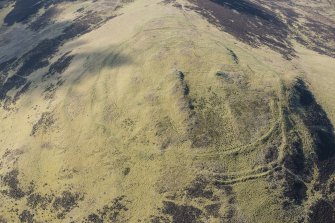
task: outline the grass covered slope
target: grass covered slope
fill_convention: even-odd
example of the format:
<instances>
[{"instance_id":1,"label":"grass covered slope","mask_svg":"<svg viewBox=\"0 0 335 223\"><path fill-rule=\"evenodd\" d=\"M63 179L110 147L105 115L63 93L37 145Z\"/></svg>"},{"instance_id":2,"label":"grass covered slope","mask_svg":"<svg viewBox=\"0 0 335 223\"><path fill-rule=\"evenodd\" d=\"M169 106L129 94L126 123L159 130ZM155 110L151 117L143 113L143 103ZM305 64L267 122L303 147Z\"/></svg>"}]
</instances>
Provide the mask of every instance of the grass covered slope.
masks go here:
<instances>
[{"instance_id":1,"label":"grass covered slope","mask_svg":"<svg viewBox=\"0 0 335 223\"><path fill-rule=\"evenodd\" d=\"M9 23L7 14L19 9L12 0L1 4L1 18L5 18L0 34L4 41L0 42L0 97L1 101L0 120L1 126L0 143L0 222L238 222L335 222L334 205L334 175L335 139L332 121L335 110L330 106L331 99L322 96L325 91L329 96L334 90L329 85L334 79L330 70L335 58L325 55L320 58L320 70L328 77L328 83L312 76L318 69L304 64L318 53L287 38L284 48L270 46L270 41L257 47L243 36L236 38L236 29L223 30L196 9L193 1L167 1L143 0L114 2L100 0L92 1L43 1L28 13L24 20L12 16ZM282 53L293 52L289 60ZM257 20L252 15L249 25ZM264 11L257 11L267 20Z\"/></svg>"}]
</instances>

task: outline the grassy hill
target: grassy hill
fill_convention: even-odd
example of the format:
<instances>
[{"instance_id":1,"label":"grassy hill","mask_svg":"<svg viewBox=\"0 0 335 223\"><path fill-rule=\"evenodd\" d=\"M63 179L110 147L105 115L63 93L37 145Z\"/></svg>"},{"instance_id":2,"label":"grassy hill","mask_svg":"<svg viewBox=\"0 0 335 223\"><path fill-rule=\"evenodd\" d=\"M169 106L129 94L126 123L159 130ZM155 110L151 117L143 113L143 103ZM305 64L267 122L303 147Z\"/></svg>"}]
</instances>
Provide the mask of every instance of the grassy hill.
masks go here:
<instances>
[{"instance_id":1,"label":"grassy hill","mask_svg":"<svg viewBox=\"0 0 335 223\"><path fill-rule=\"evenodd\" d=\"M283 1L178 0L90 1L62 0L44 1L2 0L0 4L0 125L0 222L186 222L335 222L335 137L334 133L335 109L334 10L334 5L327 1Z\"/></svg>"}]
</instances>

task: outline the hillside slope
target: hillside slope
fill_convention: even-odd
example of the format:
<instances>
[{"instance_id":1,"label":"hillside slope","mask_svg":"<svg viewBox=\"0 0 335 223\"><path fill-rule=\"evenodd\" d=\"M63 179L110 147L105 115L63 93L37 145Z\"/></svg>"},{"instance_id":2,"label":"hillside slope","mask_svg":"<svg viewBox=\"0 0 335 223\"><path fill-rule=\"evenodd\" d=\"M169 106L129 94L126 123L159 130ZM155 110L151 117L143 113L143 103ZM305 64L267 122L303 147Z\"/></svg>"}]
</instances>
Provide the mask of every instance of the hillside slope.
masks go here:
<instances>
[{"instance_id":1,"label":"hillside slope","mask_svg":"<svg viewBox=\"0 0 335 223\"><path fill-rule=\"evenodd\" d=\"M73 0L1 0L0 5L0 132L0 222L205 222L335 222L335 136L334 132L335 116L335 54L334 4L330 1L301 1L164 0L114 0L77 1Z\"/></svg>"}]
</instances>

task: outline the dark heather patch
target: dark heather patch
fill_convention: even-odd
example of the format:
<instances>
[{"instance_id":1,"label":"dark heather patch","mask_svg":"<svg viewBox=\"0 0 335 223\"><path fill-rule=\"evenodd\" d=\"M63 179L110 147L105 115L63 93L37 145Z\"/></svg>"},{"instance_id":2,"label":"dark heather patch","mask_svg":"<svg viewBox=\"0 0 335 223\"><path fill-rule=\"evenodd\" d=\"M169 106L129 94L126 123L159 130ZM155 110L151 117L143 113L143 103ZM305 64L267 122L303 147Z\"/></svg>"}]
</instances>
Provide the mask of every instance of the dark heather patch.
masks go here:
<instances>
[{"instance_id":1,"label":"dark heather patch","mask_svg":"<svg viewBox=\"0 0 335 223\"><path fill-rule=\"evenodd\" d=\"M33 223L34 221L34 214L30 213L30 211L26 210L24 210L19 216L20 222L23 223Z\"/></svg>"},{"instance_id":2,"label":"dark heather patch","mask_svg":"<svg viewBox=\"0 0 335 223\"><path fill-rule=\"evenodd\" d=\"M91 214L87 217L87 221L89 222L96 223L103 223L102 217L101 219L97 214Z\"/></svg>"},{"instance_id":3,"label":"dark heather patch","mask_svg":"<svg viewBox=\"0 0 335 223\"><path fill-rule=\"evenodd\" d=\"M222 190L225 194L227 196L234 196L234 194L232 186L228 185L221 184L217 182L216 183L215 181L214 186L216 186L217 189Z\"/></svg>"},{"instance_id":4,"label":"dark heather patch","mask_svg":"<svg viewBox=\"0 0 335 223\"><path fill-rule=\"evenodd\" d=\"M92 213L88 215L89 216L84 219L84 222L96 223L105 222L128 222L126 221L128 220L123 217L124 212L128 211L127 204L130 201L127 201L125 196L121 196L116 198L110 203L102 207L102 209L97 210L97 213Z\"/></svg>"},{"instance_id":5,"label":"dark heather patch","mask_svg":"<svg viewBox=\"0 0 335 223\"><path fill-rule=\"evenodd\" d=\"M162 3L166 4L175 3L176 3L176 0L163 0Z\"/></svg>"},{"instance_id":6,"label":"dark heather patch","mask_svg":"<svg viewBox=\"0 0 335 223\"><path fill-rule=\"evenodd\" d=\"M210 0L210 1L215 3L229 8L243 14L249 15L253 17L257 17L270 22L279 23L279 21L275 15L271 12L251 2L244 0L237 1L231 0Z\"/></svg>"},{"instance_id":7,"label":"dark heather patch","mask_svg":"<svg viewBox=\"0 0 335 223\"><path fill-rule=\"evenodd\" d=\"M130 170L130 168L128 167L123 170L123 175L126 176L129 174Z\"/></svg>"},{"instance_id":8,"label":"dark heather patch","mask_svg":"<svg viewBox=\"0 0 335 223\"><path fill-rule=\"evenodd\" d=\"M180 4L175 0L163 0L162 3L166 5L169 4L173 4L171 5L177 8L182 9L182 5Z\"/></svg>"},{"instance_id":9,"label":"dark heather patch","mask_svg":"<svg viewBox=\"0 0 335 223\"><path fill-rule=\"evenodd\" d=\"M292 176L289 174L287 174L286 177L286 181L284 185L284 196L288 198L294 202L294 204L302 205L303 201L307 199L307 186L302 182L296 179Z\"/></svg>"},{"instance_id":10,"label":"dark heather patch","mask_svg":"<svg viewBox=\"0 0 335 223\"><path fill-rule=\"evenodd\" d=\"M190 91L189 87L186 81L185 82L185 77L184 72L183 74L180 70L179 72L177 72L178 77L180 81L181 86L183 90L183 94L184 96L188 96Z\"/></svg>"},{"instance_id":11,"label":"dark heather patch","mask_svg":"<svg viewBox=\"0 0 335 223\"><path fill-rule=\"evenodd\" d=\"M216 203L212 204L205 206L205 211L206 209L207 214L213 217L217 218L221 215L219 215L219 211L221 207L221 204L219 203Z\"/></svg>"},{"instance_id":12,"label":"dark heather patch","mask_svg":"<svg viewBox=\"0 0 335 223\"><path fill-rule=\"evenodd\" d=\"M4 18L4 22L9 26L13 25L15 23L21 22L25 22L37 13L41 8L50 6L51 5L57 3L64 2L68 1L69 2L77 1L75 0L16 0L15 3L14 7L11 12L7 14L8 15Z\"/></svg>"},{"instance_id":13,"label":"dark heather patch","mask_svg":"<svg viewBox=\"0 0 335 223\"><path fill-rule=\"evenodd\" d=\"M8 98L7 95L8 92L13 89L18 89L26 84L27 82L26 78L16 75L14 75L7 79L7 81L1 86L0 87L0 100L4 100Z\"/></svg>"},{"instance_id":14,"label":"dark heather patch","mask_svg":"<svg viewBox=\"0 0 335 223\"><path fill-rule=\"evenodd\" d=\"M289 40L289 28L271 11L261 6L246 0L188 0L198 6L196 7L188 7L206 17L208 21L222 28L227 32L231 34L241 41L255 47L262 45L265 45L274 50L282 54L288 60L294 56L294 50L290 41Z\"/></svg>"},{"instance_id":15,"label":"dark heather patch","mask_svg":"<svg viewBox=\"0 0 335 223\"><path fill-rule=\"evenodd\" d=\"M153 223L171 223L171 221L168 217L162 216L151 216L151 218L150 222Z\"/></svg>"},{"instance_id":16,"label":"dark heather patch","mask_svg":"<svg viewBox=\"0 0 335 223\"><path fill-rule=\"evenodd\" d=\"M275 12L282 15L281 18L285 24L289 27L291 37L309 49L313 50L321 54L327 55L335 58L335 50L333 42L331 41L335 35L335 27L329 24L334 22L324 16L313 10L315 12L312 14L309 13L306 15L301 14L297 9L301 8L293 1L285 1L287 4L282 4L284 1L278 1L256 0L257 4L269 7L271 11ZM321 15L328 23L328 24L321 21L314 20ZM303 18L303 22L301 19L298 18Z\"/></svg>"},{"instance_id":17,"label":"dark heather patch","mask_svg":"<svg viewBox=\"0 0 335 223\"><path fill-rule=\"evenodd\" d=\"M230 80L230 75L227 73L220 71L215 74L217 77L220 77L226 80Z\"/></svg>"},{"instance_id":18,"label":"dark heather patch","mask_svg":"<svg viewBox=\"0 0 335 223\"><path fill-rule=\"evenodd\" d=\"M323 200L320 200L315 203L315 205L314 203L310 209L309 220L310 223L331 223L335 222L335 215L334 206L333 208L330 204Z\"/></svg>"},{"instance_id":19,"label":"dark heather patch","mask_svg":"<svg viewBox=\"0 0 335 223\"><path fill-rule=\"evenodd\" d=\"M38 31L42 29L51 23L54 18L60 13L60 10L55 7L50 7L52 8L47 9L44 13L29 25L29 28L32 30L37 32Z\"/></svg>"},{"instance_id":20,"label":"dark heather patch","mask_svg":"<svg viewBox=\"0 0 335 223\"><path fill-rule=\"evenodd\" d=\"M237 65L239 63L239 59L233 50L232 50L228 48L227 49L233 60Z\"/></svg>"},{"instance_id":21,"label":"dark heather patch","mask_svg":"<svg viewBox=\"0 0 335 223\"><path fill-rule=\"evenodd\" d=\"M84 7L80 8L75 12L78 12L79 13L84 11L84 8L82 8Z\"/></svg>"},{"instance_id":22,"label":"dark heather patch","mask_svg":"<svg viewBox=\"0 0 335 223\"><path fill-rule=\"evenodd\" d=\"M13 58L8 60L1 63L0 64L0 86L2 86L4 82L5 82L8 75L8 72L15 67L13 66L14 62L18 59L15 57Z\"/></svg>"},{"instance_id":23,"label":"dark heather patch","mask_svg":"<svg viewBox=\"0 0 335 223\"><path fill-rule=\"evenodd\" d=\"M175 223L192 223L203 222L199 219L202 213L203 212L199 209L195 207L186 205L178 205L170 201L165 201L163 202L164 206L163 213L172 216L172 222Z\"/></svg>"},{"instance_id":24,"label":"dark heather patch","mask_svg":"<svg viewBox=\"0 0 335 223\"><path fill-rule=\"evenodd\" d=\"M74 55L70 55L69 56L70 52L67 52L57 60L57 61L50 65L48 72L44 75L43 74L43 78L47 78L52 76L57 73L60 74L64 72L70 64L72 60L74 57Z\"/></svg>"},{"instance_id":25,"label":"dark heather patch","mask_svg":"<svg viewBox=\"0 0 335 223\"><path fill-rule=\"evenodd\" d=\"M14 0L0 0L0 9L2 9L8 6L9 3L12 3L10 2ZM0 218L0 222L2 222L1 219L1 215Z\"/></svg>"},{"instance_id":26,"label":"dark heather patch","mask_svg":"<svg viewBox=\"0 0 335 223\"><path fill-rule=\"evenodd\" d=\"M298 27L296 28L292 28L295 33L295 38L299 43L303 45L309 49L313 50L321 54L329 56L334 58L335 56L335 47L331 45L329 40L331 40L335 34L335 28L318 22L317 21L313 21L313 23L294 24ZM307 39L302 38L302 36L307 36ZM323 27L326 29L321 29L321 27Z\"/></svg>"},{"instance_id":27,"label":"dark heather patch","mask_svg":"<svg viewBox=\"0 0 335 223\"><path fill-rule=\"evenodd\" d=\"M44 112L41 117L36 124L34 124L31 132L31 136L34 136L38 133L36 132L42 131L40 132L46 133L49 127L53 125L55 121L51 113L49 112Z\"/></svg>"},{"instance_id":28,"label":"dark heather patch","mask_svg":"<svg viewBox=\"0 0 335 223\"><path fill-rule=\"evenodd\" d=\"M8 223L8 222L4 217L0 215L0 223ZM1 6L0 8L1 10Z\"/></svg>"},{"instance_id":29,"label":"dark heather patch","mask_svg":"<svg viewBox=\"0 0 335 223\"><path fill-rule=\"evenodd\" d=\"M15 3L13 10L4 18L4 22L8 25L12 25L17 22L21 22L28 19L30 16L38 12L39 9L42 8L43 4L43 1L37 0L16 0Z\"/></svg>"},{"instance_id":30,"label":"dark heather patch","mask_svg":"<svg viewBox=\"0 0 335 223\"><path fill-rule=\"evenodd\" d=\"M49 60L48 62L49 55L53 54L57 51L58 43L51 39L46 39L41 42L34 48L23 56L23 64L19 69L16 74L23 77L26 77L30 75L34 71L49 65Z\"/></svg>"},{"instance_id":31,"label":"dark heather patch","mask_svg":"<svg viewBox=\"0 0 335 223\"><path fill-rule=\"evenodd\" d=\"M288 4L285 6L274 1L257 0L258 4L265 5L269 7L272 11L276 11L283 15L283 20L289 27L291 32L291 36L297 41L309 49L313 50L321 54L324 54L335 58L335 49L333 44L331 40L332 40L335 35L335 27L331 25L315 20L315 14L302 15L296 8L300 8L295 3L295 1L286 1ZM321 15L316 11L317 17ZM334 23L327 18L330 23ZM277 2L283 3L283 1L279 1ZM299 17L304 19L302 21ZM323 19L326 18L322 15Z\"/></svg>"},{"instance_id":32,"label":"dark heather patch","mask_svg":"<svg viewBox=\"0 0 335 223\"><path fill-rule=\"evenodd\" d=\"M27 198L27 205L33 209L41 208L41 209L45 210L47 209L49 204L52 202L52 196L48 195L44 195L44 196L40 194L36 193L31 193Z\"/></svg>"},{"instance_id":33,"label":"dark heather patch","mask_svg":"<svg viewBox=\"0 0 335 223\"><path fill-rule=\"evenodd\" d=\"M59 87L63 85L64 81L64 80L59 79L61 80L59 80L55 83L51 83L47 86L46 87L43 93L45 94L44 97L47 101L49 99L53 99L55 95L56 91Z\"/></svg>"},{"instance_id":34,"label":"dark heather patch","mask_svg":"<svg viewBox=\"0 0 335 223\"><path fill-rule=\"evenodd\" d=\"M87 33L103 24L103 22L108 20L104 20L95 14L93 13L89 13L74 20L72 24L68 26L64 29L62 34L52 39L46 39L42 41L35 47L31 50L25 54L18 60L10 65L15 67L22 62L22 66L18 68L17 73L8 79L4 84L0 85L0 100L3 100L7 98L7 94L10 90L14 89L18 89L24 85L28 82L27 78L30 74L39 69L49 66L49 61L52 57L65 42L80 35ZM73 56L65 56L52 67L50 71L51 73L56 72L60 72L64 70L68 66L71 61Z\"/></svg>"},{"instance_id":35,"label":"dark heather patch","mask_svg":"<svg viewBox=\"0 0 335 223\"><path fill-rule=\"evenodd\" d=\"M84 197L83 195L79 193L75 193L68 191L64 191L61 195L55 198L52 205L54 209L58 212L57 217L57 218L62 219L66 216L64 215L69 212L74 208L78 206L78 202L84 199Z\"/></svg>"},{"instance_id":36,"label":"dark heather patch","mask_svg":"<svg viewBox=\"0 0 335 223\"><path fill-rule=\"evenodd\" d=\"M265 156L265 161L268 163L270 163L278 159L278 148L275 146L270 146L267 150Z\"/></svg>"},{"instance_id":37,"label":"dark heather patch","mask_svg":"<svg viewBox=\"0 0 335 223\"><path fill-rule=\"evenodd\" d=\"M284 159L284 166L295 174L303 175L305 168L305 156L303 150L303 146L302 141L298 134L297 133L293 133L291 134L290 151L291 149L290 154L287 154Z\"/></svg>"},{"instance_id":38,"label":"dark heather patch","mask_svg":"<svg viewBox=\"0 0 335 223\"><path fill-rule=\"evenodd\" d=\"M187 109L193 110L194 108L193 102L191 98L189 97L190 91L189 87L185 79L185 76L183 72L179 71L178 70L177 75L178 77L180 82L180 86L181 86L184 98L184 100L185 100L187 104L185 105L189 108Z\"/></svg>"},{"instance_id":39,"label":"dark heather patch","mask_svg":"<svg viewBox=\"0 0 335 223\"><path fill-rule=\"evenodd\" d=\"M186 195L191 198L196 198L201 197L205 198L210 199L213 197L213 192L210 190L206 190L208 183L207 181L201 178L197 178L192 184L191 186L186 189Z\"/></svg>"},{"instance_id":40,"label":"dark heather patch","mask_svg":"<svg viewBox=\"0 0 335 223\"><path fill-rule=\"evenodd\" d=\"M320 182L322 183L328 180L331 175L335 172L335 139L334 128L331 123L326 113L320 105L316 101L312 93L311 93L303 80L299 79L295 84L294 89L293 96L290 101L290 106L294 112L296 112L302 119L309 131L312 136L312 139L314 143L314 149L317 156L315 161L318 166Z\"/></svg>"},{"instance_id":41,"label":"dark heather patch","mask_svg":"<svg viewBox=\"0 0 335 223\"><path fill-rule=\"evenodd\" d=\"M18 170L14 169L6 174L5 176L1 177L2 179L3 184L8 187L8 189L1 192L3 193L3 194L15 199L20 199L25 196L25 192L20 188L20 185L18 179L18 174L19 174Z\"/></svg>"},{"instance_id":42,"label":"dark heather patch","mask_svg":"<svg viewBox=\"0 0 335 223\"><path fill-rule=\"evenodd\" d=\"M29 80L15 95L13 99L13 103L16 103L18 101L22 94L26 93L28 91L31 84L31 83Z\"/></svg>"},{"instance_id":43,"label":"dark heather patch","mask_svg":"<svg viewBox=\"0 0 335 223\"><path fill-rule=\"evenodd\" d=\"M22 66L18 69L17 73L8 79L0 89L0 100L5 99L8 92L13 89L18 89L27 83L27 77L34 71L49 65L48 58L57 51L58 45L59 47L59 42L50 39L46 39L41 42L34 48L23 56L20 60L23 62Z\"/></svg>"}]
</instances>

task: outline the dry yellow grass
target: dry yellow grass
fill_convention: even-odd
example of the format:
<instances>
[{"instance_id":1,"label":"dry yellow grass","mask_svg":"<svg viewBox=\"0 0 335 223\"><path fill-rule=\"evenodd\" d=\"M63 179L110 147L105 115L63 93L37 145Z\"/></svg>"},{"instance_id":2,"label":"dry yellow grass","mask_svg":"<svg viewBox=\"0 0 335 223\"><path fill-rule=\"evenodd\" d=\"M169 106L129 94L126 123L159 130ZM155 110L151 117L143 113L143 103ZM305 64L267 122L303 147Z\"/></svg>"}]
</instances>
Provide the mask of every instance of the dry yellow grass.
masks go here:
<instances>
[{"instance_id":1,"label":"dry yellow grass","mask_svg":"<svg viewBox=\"0 0 335 223\"><path fill-rule=\"evenodd\" d=\"M0 137L1 175L5 175L9 169L18 169L19 188L26 192L33 181L33 194L60 196L64 190L77 193L84 198L78 201L78 206L68 211L64 219L58 216L60 211L50 204L44 209L40 207L35 209L34 218L37 222L80 222L118 197L125 196L127 211L120 209L115 222L149 222L153 217L161 214L162 202L174 198L174 202L181 205L191 205L204 211L206 205L212 204L213 200L202 198L191 199L183 194L198 176L214 179L224 184L234 184L232 194L228 195L212 185L208 186L222 204L218 211L223 216L228 215L231 209L235 214L230 222L292 222L304 211L297 205L284 216L281 203L277 203L281 195L280 188L277 193L270 192L267 178L277 167L286 152L286 123L282 109L287 106L287 99L282 87L298 76L305 76L309 81L317 99L335 124L335 96L334 58L319 55L296 45L299 57L292 62L285 60L278 54L266 48L253 48L236 40L230 35L220 31L194 12L164 4L155 0L139 0L118 9L118 16L110 20L100 28L68 42L60 48L59 55L70 51L75 57L62 77L66 82L58 88L54 99L48 100L42 97L44 89L53 79L43 82L39 79L45 70L38 71L32 76L38 84L20 99L13 110L0 110L1 133ZM17 222L19 214L27 208L27 198L14 200L0 193L1 216L9 222ZM71 11L87 5L66 3L59 21L71 20ZM41 127L31 136L32 126L37 123L44 112L52 120L47 128ZM279 145L279 158L267 164L265 154L272 145ZM200 108L203 101L205 106L194 114L189 102ZM211 143L206 142L207 132L214 132L217 137L210 138ZM202 219L207 222L219 222L218 218L212 216ZM297 121L295 128L304 133L304 126ZM238 55L239 63L235 62L229 50ZM303 139L308 149L308 135L302 135ZM202 129L197 131L194 119ZM18 213L12 212L11 208L18 209ZM202 144L197 147L194 142Z\"/></svg>"}]
</instances>

